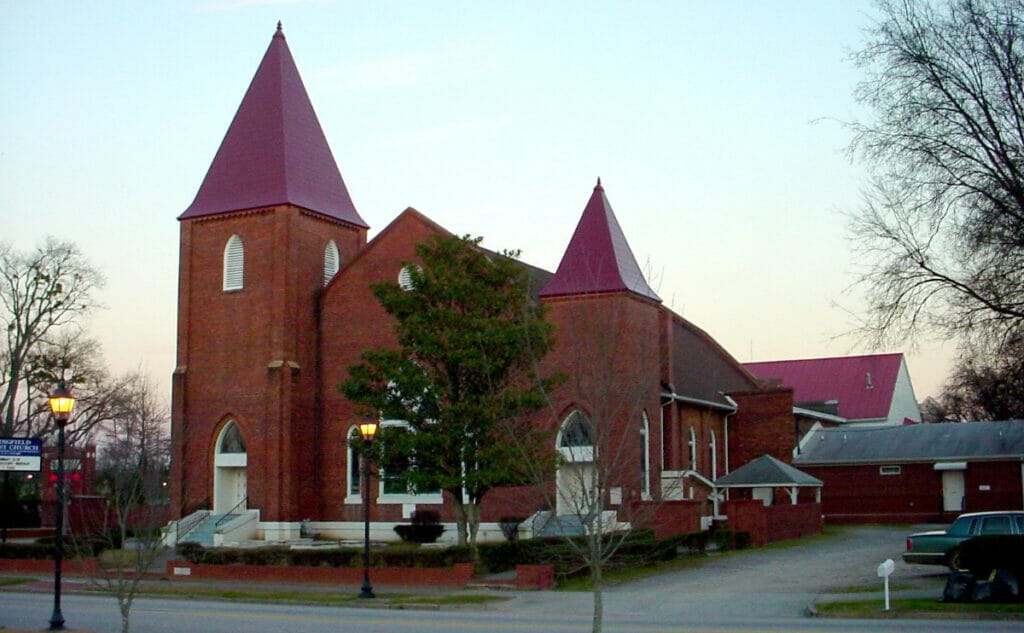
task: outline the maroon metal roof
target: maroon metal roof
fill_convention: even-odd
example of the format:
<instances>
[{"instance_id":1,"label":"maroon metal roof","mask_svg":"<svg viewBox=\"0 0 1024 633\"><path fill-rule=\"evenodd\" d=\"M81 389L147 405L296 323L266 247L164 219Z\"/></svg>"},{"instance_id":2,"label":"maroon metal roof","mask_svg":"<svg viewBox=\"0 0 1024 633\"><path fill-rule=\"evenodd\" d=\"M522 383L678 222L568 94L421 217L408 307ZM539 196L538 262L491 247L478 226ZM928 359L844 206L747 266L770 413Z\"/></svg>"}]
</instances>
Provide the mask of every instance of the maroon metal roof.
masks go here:
<instances>
[{"instance_id":1,"label":"maroon metal roof","mask_svg":"<svg viewBox=\"0 0 1024 633\"><path fill-rule=\"evenodd\" d=\"M543 297L611 292L628 290L661 302L659 298L646 282L605 194L599 178L554 276L539 295Z\"/></svg>"},{"instance_id":2,"label":"maroon metal roof","mask_svg":"<svg viewBox=\"0 0 1024 633\"><path fill-rule=\"evenodd\" d=\"M838 401L839 415L851 420L885 418L889 415L896 384L903 358L901 353L745 363L743 367L760 379L779 379L784 386L793 387L795 403L817 403L833 400Z\"/></svg>"},{"instance_id":3,"label":"maroon metal roof","mask_svg":"<svg viewBox=\"0 0 1024 633\"><path fill-rule=\"evenodd\" d=\"M198 192L194 201L178 219L186 219L244 209L281 204L291 204L362 227L367 227L354 206L305 89L279 23L278 27Z\"/></svg>"}]
</instances>

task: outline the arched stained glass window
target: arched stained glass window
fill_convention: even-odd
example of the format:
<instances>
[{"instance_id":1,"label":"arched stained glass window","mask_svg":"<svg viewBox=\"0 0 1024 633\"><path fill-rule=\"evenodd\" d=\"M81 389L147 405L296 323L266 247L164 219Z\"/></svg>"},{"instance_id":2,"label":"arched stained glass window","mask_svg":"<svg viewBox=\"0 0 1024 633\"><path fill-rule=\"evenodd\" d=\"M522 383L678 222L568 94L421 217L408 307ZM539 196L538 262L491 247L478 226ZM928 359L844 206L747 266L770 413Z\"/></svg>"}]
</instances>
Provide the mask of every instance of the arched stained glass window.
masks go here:
<instances>
[{"instance_id":1,"label":"arched stained glass window","mask_svg":"<svg viewBox=\"0 0 1024 633\"><path fill-rule=\"evenodd\" d=\"M559 447L565 448L582 447L592 447L593 443L592 424L585 414L577 410L572 412L563 424L562 430L559 442Z\"/></svg>"},{"instance_id":2,"label":"arched stained glass window","mask_svg":"<svg viewBox=\"0 0 1024 633\"><path fill-rule=\"evenodd\" d=\"M218 453L224 454L237 453L246 453L246 447L240 430L237 424L233 421L229 421L221 433Z\"/></svg>"}]
</instances>

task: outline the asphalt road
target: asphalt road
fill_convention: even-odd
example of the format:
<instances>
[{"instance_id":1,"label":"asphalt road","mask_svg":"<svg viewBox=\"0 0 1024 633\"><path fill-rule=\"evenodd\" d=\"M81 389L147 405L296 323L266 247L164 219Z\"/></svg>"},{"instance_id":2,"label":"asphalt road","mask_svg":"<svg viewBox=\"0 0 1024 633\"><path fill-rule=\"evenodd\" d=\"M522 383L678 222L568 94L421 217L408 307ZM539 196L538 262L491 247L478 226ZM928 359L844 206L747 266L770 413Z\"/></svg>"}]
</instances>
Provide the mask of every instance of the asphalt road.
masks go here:
<instances>
[{"instance_id":1,"label":"asphalt road","mask_svg":"<svg viewBox=\"0 0 1024 633\"><path fill-rule=\"evenodd\" d=\"M543 614L532 612L452 611L405 611L358 608L342 608L193 601L141 599L133 611L132 631L139 633L170 633L189 632L220 633L320 633L324 632L419 633L493 632L498 633L584 633L590 630L589 617L567 614ZM730 618L726 620L704 621L694 618L679 622L667 621L655 616L636 614L631 616L608 616L604 630L610 633L782 633L791 632L824 633L883 632L962 633L967 630L978 633L1020 631L1020 622L890 621L848 621L813 618ZM120 626L113 600L93 596L68 596L63 610L69 631L104 633L118 631ZM50 604L42 594L21 594L17 601L9 601L10 594L0 594L1 618L13 631L39 631L46 627Z\"/></svg>"},{"instance_id":2,"label":"asphalt road","mask_svg":"<svg viewBox=\"0 0 1024 633\"><path fill-rule=\"evenodd\" d=\"M904 565L900 559L907 528L859 527L844 530L841 536L793 543L785 546L707 557L698 566L609 588L605 594L606 631L646 633L715 633L730 631L1019 631L1021 622L965 622L875 621L842 621L803 617L808 604L835 596L849 599L850 593L832 594L833 590L853 586L867 589L882 609L881 581L876 574L877 565L888 557L897 562L892 582L923 586L926 595L940 596L942 569ZM391 633L410 633L414 631L499 631L505 633L530 633L589 630L592 601L590 592L511 592L509 601L485 607L435 611L409 611L150 599L139 599L133 613L133 631L159 633L170 631L251 632L377 631ZM119 629L116 606L111 599L92 596L66 595L63 610L70 629L100 633ZM50 614L51 598L46 594L19 593L0 589L0 623L10 629L41 630Z\"/></svg>"}]
</instances>

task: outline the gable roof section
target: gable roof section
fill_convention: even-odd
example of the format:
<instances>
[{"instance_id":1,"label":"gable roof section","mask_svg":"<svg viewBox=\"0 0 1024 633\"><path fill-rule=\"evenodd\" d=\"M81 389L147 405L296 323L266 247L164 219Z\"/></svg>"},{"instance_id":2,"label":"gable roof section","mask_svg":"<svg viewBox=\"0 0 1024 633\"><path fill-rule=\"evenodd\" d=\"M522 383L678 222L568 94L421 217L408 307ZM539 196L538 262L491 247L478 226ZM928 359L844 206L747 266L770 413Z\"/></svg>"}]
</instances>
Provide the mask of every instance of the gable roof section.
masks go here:
<instances>
[{"instance_id":1,"label":"gable roof section","mask_svg":"<svg viewBox=\"0 0 1024 633\"><path fill-rule=\"evenodd\" d=\"M539 294L544 297L630 291L659 302L662 301L646 282L611 207L599 179L596 185L554 276Z\"/></svg>"},{"instance_id":2,"label":"gable roof section","mask_svg":"<svg viewBox=\"0 0 1024 633\"><path fill-rule=\"evenodd\" d=\"M716 488L763 487L820 487L824 485L822 481L787 464L770 455L765 454L757 458L715 481Z\"/></svg>"},{"instance_id":3,"label":"gable roof section","mask_svg":"<svg viewBox=\"0 0 1024 633\"><path fill-rule=\"evenodd\" d=\"M820 429L815 431L801 447L801 454L794 459L796 463L823 465L863 463L879 463L1008 458L1017 460L1024 458L1024 420L1013 421L922 424L886 427Z\"/></svg>"},{"instance_id":4,"label":"gable roof section","mask_svg":"<svg viewBox=\"0 0 1024 633\"><path fill-rule=\"evenodd\" d=\"M849 420L876 419L888 418L897 380L903 360L902 353L744 363L744 367L752 374L762 380L779 379L784 386L793 387L795 404L818 403L834 400L838 401L838 415Z\"/></svg>"},{"instance_id":5,"label":"gable roof section","mask_svg":"<svg viewBox=\"0 0 1024 633\"><path fill-rule=\"evenodd\" d=\"M361 227L367 227L354 206L305 89L279 23L278 28L234 117L193 202L179 218L181 220L258 207L291 204Z\"/></svg>"},{"instance_id":6,"label":"gable roof section","mask_svg":"<svg viewBox=\"0 0 1024 633\"><path fill-rule=\"evenodd\" d=\"M447 237L452 237L453 233L413 207L408 207L400 214L361 249L356 255L343 266L342 270L345 270L374 251L383 243L388 242L388 237L403 224L413 222L421 224L430 232ZM520 260L516 260L527 272L529 279L529 290L532 297L536 300L538 291L548 282L551 276L550 272L528 264ZM503 257L505 256L483 248L479 249L495 257ZM413 257L415 253L410 252L408 256Z\"/></svg>"},{"instance_id":7,"label":"gable roof section","mask_svg":"<svg viewBox=\"0 0 1024 633\"><path fill-rule=\"evenodd\" d=\"M739 363L706 332L678 315L673 314L672 351L673 377L675 384L671 385L676 395L730 406L723 394L757 388L756 380Z\"/></svg>"}]
</instances>

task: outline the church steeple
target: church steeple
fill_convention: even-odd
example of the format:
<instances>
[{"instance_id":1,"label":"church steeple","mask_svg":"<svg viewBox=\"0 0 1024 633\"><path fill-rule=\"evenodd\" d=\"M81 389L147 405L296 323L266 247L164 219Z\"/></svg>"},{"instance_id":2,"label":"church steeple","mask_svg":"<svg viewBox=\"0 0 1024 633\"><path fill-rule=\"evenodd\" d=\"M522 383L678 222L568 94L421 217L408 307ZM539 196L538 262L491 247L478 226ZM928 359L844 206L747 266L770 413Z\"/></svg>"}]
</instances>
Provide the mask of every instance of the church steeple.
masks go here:
<instances>
[{"instance_id":1,"label":"church steeple","mask_svg":"<svg viewBox=\"0 0 1024 633\"><path fill-rule=\"evenodd\" d=\"M367 227L353 204L298 72L279 22L278 27L198 192L194 201L181 216L180 220L278 204L292 204L363 228Z\"/></svg>"},{"instance_id":2,"label":"church steeple","mask_svg":"<svg viewBox=\"0 0 1024 633\"><path fill-rule=\"evenodd\" d=\"M540 297L547 297L629 291L660 302L659 298L646 282L605 194L599 178L555 274L541 292Z\"/></svg>"}]
</instances>

